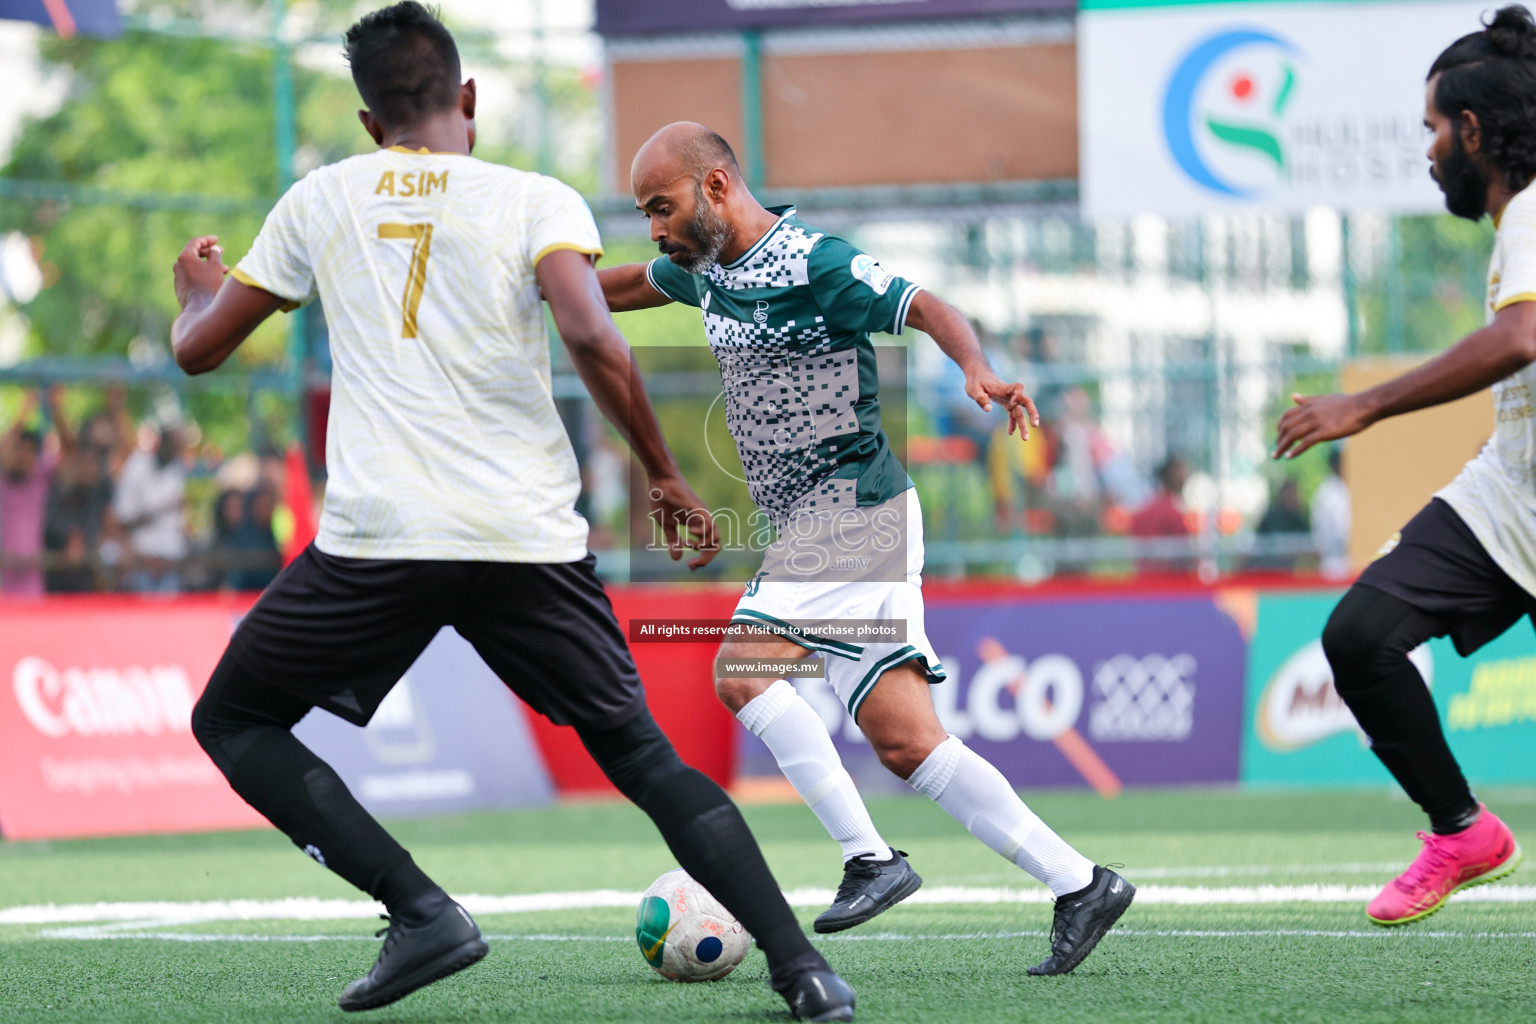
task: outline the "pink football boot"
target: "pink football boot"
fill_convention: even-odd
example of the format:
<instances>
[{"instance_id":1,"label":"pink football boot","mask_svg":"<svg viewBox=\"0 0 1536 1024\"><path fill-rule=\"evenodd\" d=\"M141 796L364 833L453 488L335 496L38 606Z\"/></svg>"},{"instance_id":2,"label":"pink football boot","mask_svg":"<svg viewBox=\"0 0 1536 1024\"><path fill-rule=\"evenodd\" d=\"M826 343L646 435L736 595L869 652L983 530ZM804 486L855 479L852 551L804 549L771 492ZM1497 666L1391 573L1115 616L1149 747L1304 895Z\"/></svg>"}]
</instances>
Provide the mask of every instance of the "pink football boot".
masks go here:
<instances>
[{"instance_id":1,"label":"pink football boot","mask_svg":"<svg viewBox=\"0 0 1536 1024\"><path fill-rule=\"evenodd\" d=\"M1524 856L1508 827L1484 806L1480 805L1480 814L1472 825L1460 833L1445 836L1419 832L1417 837L1425 844L1419 855L1405 872L1386 886L1368 906L1366 914L1373 923L1384 926L1402 925L1419 920L1437 911L1452 894L1469 887L1497 880L1514 872Z\"/></svg>"}]
</instances>

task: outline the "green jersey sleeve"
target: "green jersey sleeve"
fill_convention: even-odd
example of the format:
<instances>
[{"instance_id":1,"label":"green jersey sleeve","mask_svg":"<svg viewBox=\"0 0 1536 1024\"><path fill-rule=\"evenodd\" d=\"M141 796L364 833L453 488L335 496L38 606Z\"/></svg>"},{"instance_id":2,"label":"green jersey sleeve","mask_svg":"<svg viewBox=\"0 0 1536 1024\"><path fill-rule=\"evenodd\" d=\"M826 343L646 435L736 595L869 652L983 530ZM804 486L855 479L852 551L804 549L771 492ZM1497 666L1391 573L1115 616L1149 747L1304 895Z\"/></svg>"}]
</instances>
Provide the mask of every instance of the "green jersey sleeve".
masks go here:
<instances>
[{"instance_id":1,"label":"green jersey sleeve","mask_svg":"<svg viewBox=\"0 0 1536 1024\"><path fill-rule=\"evenodd\" d=\"M816 243L809 257L809 284L827 322L834 327L851 332L873 332L902 333L910 305L920 287L890 273L873 258L841 238L826 236Z\"/></svg>"},{"instance_id":2,"label":"green jersey sleeve","mask_svg":"<svg viewBox=\"0 0 1536 1024\"><path fill-rule=\"evenodd\" d=\"M696 276L685 271L678 267L665 255L654 259L647 265L646 276L650 284L663 294L675 301L696 307L700 306L700 300Z\"/></svg>"}]
</instances>

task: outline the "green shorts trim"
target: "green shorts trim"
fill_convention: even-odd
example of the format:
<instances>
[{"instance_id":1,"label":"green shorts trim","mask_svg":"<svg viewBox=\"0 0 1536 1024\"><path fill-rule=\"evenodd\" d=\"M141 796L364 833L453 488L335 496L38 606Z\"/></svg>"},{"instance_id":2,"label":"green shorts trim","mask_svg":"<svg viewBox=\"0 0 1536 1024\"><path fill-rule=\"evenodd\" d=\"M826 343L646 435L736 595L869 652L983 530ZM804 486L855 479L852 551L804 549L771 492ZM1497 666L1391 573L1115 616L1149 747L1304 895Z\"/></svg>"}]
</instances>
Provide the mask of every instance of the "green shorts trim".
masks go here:
<instances>
[{"instance_id":1,"label":"green shorts trim","mask_svg":"<svg viewBox=\"0 0 1536 1024\"><path fill-rule=\"evenodd\" d=\"M856 661L862 657L864 650L862 646L814 636L784 621L752 609L737 608L730 622L754 625L767 625L773 627L771 631L812 651L828 653Z\"/></svg>"},{"instance_id":2,"label":"green shorts trim","mask_svg":"<svg viewBox=\"0 0 1536 1024\"><path fill-rule=\"evenodd\" d=\"M886 671L910 660L921 659L930 685L942 682L947 679L947 673L940 662L929 666L923 653L910 645L905 645L875 663L866 674L850 696L848 702L849 711L857 723L858 711L873 689L880 676Z\"/></svg>"}]
</instances>

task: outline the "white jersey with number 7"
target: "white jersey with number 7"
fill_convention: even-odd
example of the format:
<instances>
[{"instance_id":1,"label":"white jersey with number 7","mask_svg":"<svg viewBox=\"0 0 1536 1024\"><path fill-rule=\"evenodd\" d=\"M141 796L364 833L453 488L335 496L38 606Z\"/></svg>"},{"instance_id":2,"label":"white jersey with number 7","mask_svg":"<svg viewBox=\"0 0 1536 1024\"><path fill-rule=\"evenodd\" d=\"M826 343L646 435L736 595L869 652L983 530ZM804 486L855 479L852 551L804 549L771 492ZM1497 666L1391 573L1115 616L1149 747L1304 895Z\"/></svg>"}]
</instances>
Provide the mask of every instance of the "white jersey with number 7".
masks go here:
<instances>
[{"instance_id":1,"label":"white jersey with number 7","mask_svg":"<svg viewBox=\"0 0 1536 1024\"><path fill-rule=\"evenodd\" d=\"M552 398L547 332L534 268L545 255L560 248L600 255L600 237L588 206L572 188L551 178L463 156L395 147L318 168L282 196L232 276L298 306L318 296L324 309L333 364L332 393L326 448L328 479L317 547L342 557L517 562L570 562L586 555L587 525L572 508L581 488L578 467Z\"/></svg>"}]
</instances>

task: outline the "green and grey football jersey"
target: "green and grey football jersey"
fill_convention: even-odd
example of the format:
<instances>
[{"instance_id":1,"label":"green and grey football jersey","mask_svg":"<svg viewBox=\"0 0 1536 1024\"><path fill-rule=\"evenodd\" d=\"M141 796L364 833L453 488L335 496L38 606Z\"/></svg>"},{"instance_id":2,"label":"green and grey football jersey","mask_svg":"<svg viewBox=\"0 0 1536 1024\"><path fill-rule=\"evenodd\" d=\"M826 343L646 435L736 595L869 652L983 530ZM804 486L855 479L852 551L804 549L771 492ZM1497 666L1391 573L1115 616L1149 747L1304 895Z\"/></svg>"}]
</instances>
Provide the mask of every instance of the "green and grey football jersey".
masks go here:
<instances>
[{"instance_id":1,"label":"green and grey football jersey","mask_svg":"<svg viewBox=\"0 0 1536 1024\"><path fill-rule=\"evenodd\" d=\"M901 333L918 286L886 272L874 259L843 240L798 221L793 207L782 207L778 222L739 259L693 275L661 256L647 265L649 283L673 300L701 308L708 341L721 369L728 428L735 440L753 501L779 525L801 511L877 505L913 486L881 428L878 375L870 331Z\"/></svg>"}]
</instances>

